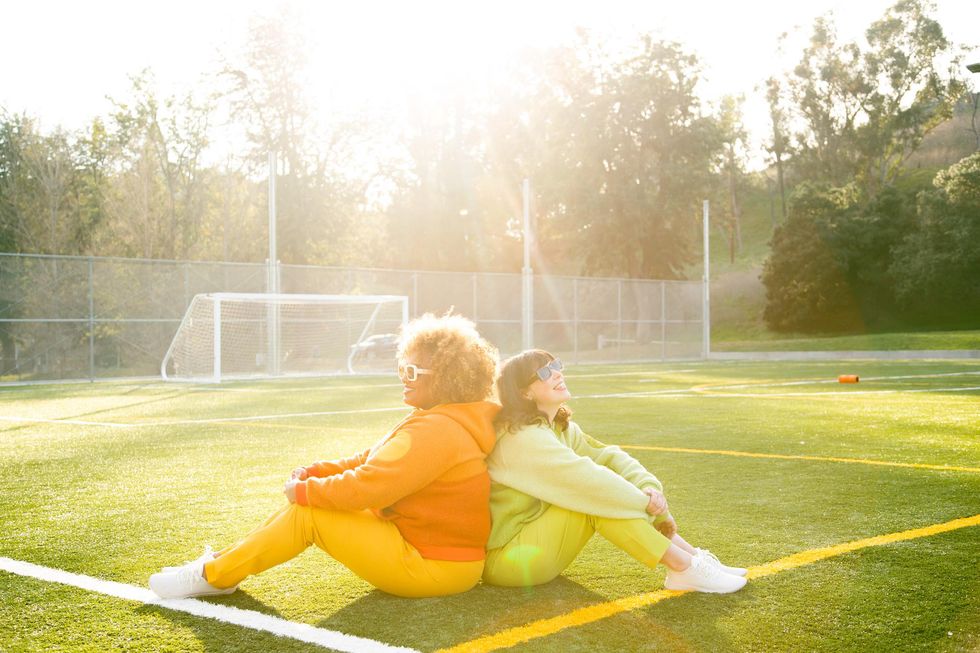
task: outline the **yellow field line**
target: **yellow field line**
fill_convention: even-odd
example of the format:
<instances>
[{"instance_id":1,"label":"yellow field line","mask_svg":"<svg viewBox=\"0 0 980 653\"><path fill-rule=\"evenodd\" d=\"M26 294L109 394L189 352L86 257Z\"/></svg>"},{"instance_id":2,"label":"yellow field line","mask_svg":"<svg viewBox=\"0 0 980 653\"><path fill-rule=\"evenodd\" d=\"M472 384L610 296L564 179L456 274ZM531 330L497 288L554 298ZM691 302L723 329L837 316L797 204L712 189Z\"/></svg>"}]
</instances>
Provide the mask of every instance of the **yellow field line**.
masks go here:
<instances>
[{"instance_id":1,"label":"yellow field line","mask_svg":"<svg viewBox=\"0 0 980 653\"><path fill-rule=\"evenodd\" d=\"M618 445L623 449L632 449L671 452L726 455L730 456L773 459L815 461L849 463L871 465L947 471L954 471L980 473L980 468L895 462L848 458L755 453L730 450L720 450L632 445Z\"/></svg>"},{"instance_id":2,"label":"yellow field line","mask_svg":"<svg viewBox=\"0 0 980 653\"><path fill-rule=\"evenodd\" d=\"M436 653L483 653L513 646L532 640L551 635L565 629L585 625L624 612L653 605L667 599L689 593L688 591L661 590L625 598L578 609L563 615L538 621L465 642ZM958 519L921 528L872 537L823 548L804 551L749 569L747 575L749 579L755 579L785 571L864 548L930 536L967 527L980 525L980 514L971 517Z\"/></svg>"}]
</instances>

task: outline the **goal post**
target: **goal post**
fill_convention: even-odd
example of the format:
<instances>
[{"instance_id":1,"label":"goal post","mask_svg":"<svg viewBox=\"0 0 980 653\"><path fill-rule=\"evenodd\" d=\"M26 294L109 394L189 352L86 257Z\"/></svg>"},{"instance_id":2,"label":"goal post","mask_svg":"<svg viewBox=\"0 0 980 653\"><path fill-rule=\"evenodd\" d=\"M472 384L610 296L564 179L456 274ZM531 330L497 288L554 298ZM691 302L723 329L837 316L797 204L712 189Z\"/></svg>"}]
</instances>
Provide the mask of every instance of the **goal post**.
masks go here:
<instances>
[{"instance_id":1,"label":"goal post","mask_svg":"<svg viewBox=\"0 0 980 653\"><path fill-rule=\"evenodd\" d=\"M198 294L193 298L161 363L161 377L171 381L218 382L222 380L389 372L394 370L398 330L408 319L408 297L393 295L340 295L241 293Z\"/></svg>"}]
</instances>

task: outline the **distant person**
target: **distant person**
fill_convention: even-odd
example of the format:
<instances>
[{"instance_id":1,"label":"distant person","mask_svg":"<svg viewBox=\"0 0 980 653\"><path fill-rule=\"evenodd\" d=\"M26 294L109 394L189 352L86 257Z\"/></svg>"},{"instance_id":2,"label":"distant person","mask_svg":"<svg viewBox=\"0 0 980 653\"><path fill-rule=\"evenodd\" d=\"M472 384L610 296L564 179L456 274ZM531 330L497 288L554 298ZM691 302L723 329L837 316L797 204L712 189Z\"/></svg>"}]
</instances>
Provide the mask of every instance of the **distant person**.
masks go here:
<instances>
[{"instance_id":1,"label":"distant person","mask_svg":"<svg viewBox=\"0 0 980 653\"><path fill-rule=\"evenodd\" d=\"M500 406L489 401L498 362L496 350L477 333L473 323L460 316L424 316L406 325L401 334L397 355L404 402L415 409L374 446L350 458L320 462L294 470L283 491L289 503L237 543L213 554L209 549L197 560L151 575L148 585L163 599L232 593L243 579L289 560L314 543L371 585L391 594L407 597L427 597L455 594L472 588L481 578L490 523L488 504L490 483L485 460L495 441L492 420Z\"/></svg>"},{"instance_id":2,"label":"distant person","mask_svg":"<svg viewBox=\"0 0 980 653\"><path fill-rule=\"evenodd\" d=\"M570 420L571 411L564 403L572 397L564 382L562 362L543 350L528 350L503 362L497 386L502 408L496 419L497 443L488 461L491 480L491 510L493 523L483 581L494 585L529 586L545 583L559 576L596 532L651 569L661 562L668 568L665 585L669 589L721 593L735 592L746 584L746 569L725 566L709 551L693 547L678 534L659 480L620 448L596 441Z\"/></svg>"}]
</instances>

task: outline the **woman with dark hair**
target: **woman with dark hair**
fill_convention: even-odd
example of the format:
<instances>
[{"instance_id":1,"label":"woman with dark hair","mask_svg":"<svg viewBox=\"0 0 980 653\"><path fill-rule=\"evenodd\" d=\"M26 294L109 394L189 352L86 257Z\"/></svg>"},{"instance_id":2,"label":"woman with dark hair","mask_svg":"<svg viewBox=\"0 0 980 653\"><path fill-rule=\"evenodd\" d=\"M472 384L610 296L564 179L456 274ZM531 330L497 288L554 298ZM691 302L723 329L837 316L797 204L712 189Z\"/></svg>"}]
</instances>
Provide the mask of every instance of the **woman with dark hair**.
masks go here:
<instances>
[{"instance_id":1,"label":"woman with dark hair","mask_svg":"<svg viewBox=\"0 0 980 653\"><path fill-rule=\"evenodd\" d=\"M398 355L404 402L415 409L371 448L347 459L317 462L294 470L283 488L288 504L239 542L214 554L210 551L183 566L167 568L149 578L150 587L163 599L232 593L243 579L289 560L314 543L376 588L398 596L421 597L455 594L472 588L481 578L490 526L488 503L490 483L485 460L495 441L492 419L500 407L489 401L498 359L496 350L478 334L473 324L461 316L424 316L406 325L400 337Z\"/></svg>"},{"instance_id":2,"label":"woman with dark hair","mask_svg":"<svg viewBox=\"0 0 980 653\"><path fill-rule=\"evenodd\" d=\"M504 362L496 385L502 408L496 419L497 443L490 457L492 531L489 539L484 581L494 585L523 586L542 584L555 578L570 564L596 531L651 569L661 562L668 568L665 585L669 589L722 593L734 592L744 586L746 569L723 566L711 552L693 547L678 534L659 480L620 448L603 444L586 434L571 419L571 410L564 404L571 396L564 382L562 362L544 350L528 350Z\"/></svg>"}]
</instances>

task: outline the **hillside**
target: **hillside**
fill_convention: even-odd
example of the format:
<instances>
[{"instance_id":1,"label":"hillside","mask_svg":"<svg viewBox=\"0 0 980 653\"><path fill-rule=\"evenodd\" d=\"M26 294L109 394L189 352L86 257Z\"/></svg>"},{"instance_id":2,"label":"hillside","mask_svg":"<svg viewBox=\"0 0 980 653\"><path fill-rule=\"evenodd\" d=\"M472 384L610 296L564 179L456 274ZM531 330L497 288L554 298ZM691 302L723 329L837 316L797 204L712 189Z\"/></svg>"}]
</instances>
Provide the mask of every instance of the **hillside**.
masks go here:
<instances>
[{"instance_id":1,"label":"hillside","mask_svg":"<svg viewBox=\"0 0 980 653\"><path fill-rule=\"evenodd\" d=\"M769 332L762 321L762 314L765 304L765 289L759 278L764 263L769 253L769 245L774 229L782 219L775 169L771 169L747 175L740 189L741 215L741 247L736 247L733 255L729 230L730 221L725 207L713 208L711 240L712 330L715 342L787 338L786 334L777 335ZM907 172L897 184L905 190L914 190L929 187L936 173L980 148L980 112L976 112L976 98L964 98L953 117L930 133L916 153L909 159ZM691 268L691 279L700 276L700 260ZM793 188L787 187L787 197Z\"/></svg>"}]
</instances>

